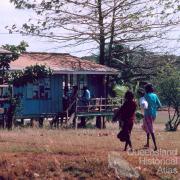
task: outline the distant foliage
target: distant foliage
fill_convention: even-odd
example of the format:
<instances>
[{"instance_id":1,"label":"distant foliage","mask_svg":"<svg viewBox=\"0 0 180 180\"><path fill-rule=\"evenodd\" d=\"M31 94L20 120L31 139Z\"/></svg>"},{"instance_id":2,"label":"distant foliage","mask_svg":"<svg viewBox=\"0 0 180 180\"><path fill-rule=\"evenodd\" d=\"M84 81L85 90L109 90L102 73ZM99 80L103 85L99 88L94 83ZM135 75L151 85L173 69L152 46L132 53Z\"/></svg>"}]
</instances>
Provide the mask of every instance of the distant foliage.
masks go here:
<instances>
[{"instance_id":1,"label":"distant foliage","mask_svg":"<svg viewBox=\"0 0 180 180\"><path fill-rule=\"evenodd\" d=\"M142 112L140 111L136 111L136 119L137 123L139 123L143 120L144 116Z\"/></svg>"},{"instance_id":2,"label":"distant foliage","mask_svg":"<svg viewBox=\"0 0 180 180\"><path fill-rule=\"evenodd\" d=\"M139 88L143 88L146 83L147 82L151 81L154 77L158 77L160 71L162 67L166 66L166 64L173 63L177 60L173 57L165 55L159 55L155 53L147 51L147 50L142 47L135 47L133 48L129 46L116 42L112 47L112 58L110 63L109 66L115 68L119 70L119 75L117 76L111 76L109 79L108 86L109 92L113 92L112 87L116 87L116 84L123 85L121 86L126 86L130 89L136 94L136 93ZM105 55L107 63L108 61L109 55L108 57L109 51L108 46L107 46Z\"/></svg>"},{"instance_id":3,"label":"distant foliage","mask_svg":"<svg viewBox=\"0 0 180 180\"><path fill-rule=\"evenodd\" d=\"M162 74L161 75L157 81L156 83L158 92L163 103L167 106L168 106L169 120L167 124L166 125L166 129L172 131L178 130L177 129L180 123L180 71L175 71L175 69L170 70L172 71L169 70ZM173 113L172 111L173 109Z\"/></svg>"},{"instance_id":4,"label":"distant foliage","mask_svg":"<svg viewBox=\"0 0 180 180\"><path fill-rule=\"evenodd\" d=\"M128 87L126 86L117 85L112 89L115 91L116 97L124 97L125 94L128 89Z\"/></svg>"},{"instance_id":5,"label":"distant foliage","mask_svg":"<svg viewBox=\"0 0 180 180\"><path fill-rule=\"evenodd\" d=\"M119 78L127 85L132 84L136 85L140 82L148 81L154 77L156 77L158 73L160 68L165 65L170 61L166 55L159 55L149 51L142 47L138 47L130 48L129 46L121 44L114 44L112 50L112 60L110 66L119 69L121 73L120 74Z\"/></svg>"}]
</instances>

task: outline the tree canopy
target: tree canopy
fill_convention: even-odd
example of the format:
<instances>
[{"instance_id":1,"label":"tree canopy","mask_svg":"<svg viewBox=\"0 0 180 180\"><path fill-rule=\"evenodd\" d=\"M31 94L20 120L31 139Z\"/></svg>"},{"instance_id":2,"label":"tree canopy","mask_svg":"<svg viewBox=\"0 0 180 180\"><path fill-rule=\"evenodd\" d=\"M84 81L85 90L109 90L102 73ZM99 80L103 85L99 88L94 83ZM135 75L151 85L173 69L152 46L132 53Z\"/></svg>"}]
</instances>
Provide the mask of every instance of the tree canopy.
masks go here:
<instances>
[{"instance_id":1,"label":"tree canopy","mask_svg":"<svg viewBox=\"0 0 180 180\"><path fill-rule=\"evenodd\" d=\"M120 79L125 83L135 83L143 81L148 81L152 79L153 78L158 76L159 71L161 71L162 67L168 64L172 64L176 62L176 57L167 55L161 55L148 51L145 49L141 47L130 48L129 46L118 44L116 44L112 46L112 61L110 65L110 66L118 68L121 72Z\"/></svg>"},{"instance_id":2,"label":"tree canopy","mask_svg":"<svg viewBox=\"0 0 180 180\"><path fill-rule=\"evenodd\" d=\"M32 19L25 23L19 28L14 25L10 28L8 28L10 32L17 31L23 34L44 37L48 37L51 41L60 42L61 47L69 45L77 46L83 44L95 42L97 44L100 51L99 64L105 64L105 45L109 44L109 55L108 62L111 62L111 48L115 41L122 43L128 43L141 42L147 39L156 37L161 38L169 28L166 28L179 23L179 19L177 15L180 6L178 0L137 0L9 0L14 4L16 8L31 9L37 14L36 18ZM87 44L87 50L89 47Z\"/></svg>"}]
</instances>

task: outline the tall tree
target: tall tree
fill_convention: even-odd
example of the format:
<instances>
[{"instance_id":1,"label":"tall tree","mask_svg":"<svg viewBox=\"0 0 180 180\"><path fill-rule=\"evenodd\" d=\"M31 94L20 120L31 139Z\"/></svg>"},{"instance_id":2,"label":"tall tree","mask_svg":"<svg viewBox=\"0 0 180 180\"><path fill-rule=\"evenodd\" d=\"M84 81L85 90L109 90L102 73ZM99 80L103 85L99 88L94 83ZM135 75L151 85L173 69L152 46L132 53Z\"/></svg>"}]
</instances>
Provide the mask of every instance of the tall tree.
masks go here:
<instances>
[{"instance_id":1,"label":"tall tree","mask_svg":"<svg viewBox=\"0 0 180 180\"><path fill-rule=\"evenodd\" d=\"M120 69L121 73L122 74L118 77L126 84L131 84L135 83L142 81L148 81L157 76L162 67L163 66L177 62L177 58L174 56L166 55L162 55L147 51L147 50L141 47L130 48L129 46L118 44L114 44L112 47L112 59L111 66ZM107 59L108 57L108 50L107 52Z\"/></svg>"},{"instance_id":2,"label":"tall tree","mask_svg":"<svg viewBox=\"0 0 180 180\"><path fill-rule=\"evenodd\" d=\"M169 66L163 69L162 70L160 74L159 72L159 77L154 80L156 86L162 102L164 102L162 103L168 107L169 120L166 124L166 129L170 131L175 131L177 130L179 125L180 125L180 71L177 66Z\"/></svg>"},{"instance_id":3,"label":"tall tree","mask_svg":"<svg viewBox=\"0 0 180 180\"><path fill-rule=\"evenodd\" d=\"M173 14L178 14L179 8L179 0L111 0L9 0L14 4L16 8L33 9L37 15L35 19L31 19L19 29L14 25L9 29L11 33L13 30L18 31L23 34L33 35L42 37L46 37L53 41L59 42L62 46L73 45L77 46L81 44L96 42L100 51L99 64L110 64L112 56L112 46L116 40L120 43L126 43L139 42L151 38L156 37L160 38L168 30L167 27L178 24L180 19ZM109 44L109 55L108 62L105 62L105 44ZM172 19L172 14L174 15Z\"/></svg>"},{"instance_id":4,"label":"tall tree","mask_svg":"<svg viewBox=\"0 0 180 180\"><path fill-rule=\"evenodd\" d=\"M148 51L142 47L138 47L130 48L129 46L121 44L115 43L112 47L112 56L111 65L109 66L119 69L119 75L117 76L110 77L109 81L107 84L107 89L109 93L108 95L113 96L118 92L113 91L115 90L119 91L119 85L123 87L123 86L127 86L135 92L139 89L137 88L143 87L147 82L151 82L154 83L154 79L158 79L163 70L164 71L170 66L179 68L180 59L178 56L165 54L160 54ZM109 57L109 50L107 45L105 53L105 59ZM95 60L97 58L95 57L94 57ZM89 56L91 57L93 58L93 56Z\"/></svg>"}]
</instances>

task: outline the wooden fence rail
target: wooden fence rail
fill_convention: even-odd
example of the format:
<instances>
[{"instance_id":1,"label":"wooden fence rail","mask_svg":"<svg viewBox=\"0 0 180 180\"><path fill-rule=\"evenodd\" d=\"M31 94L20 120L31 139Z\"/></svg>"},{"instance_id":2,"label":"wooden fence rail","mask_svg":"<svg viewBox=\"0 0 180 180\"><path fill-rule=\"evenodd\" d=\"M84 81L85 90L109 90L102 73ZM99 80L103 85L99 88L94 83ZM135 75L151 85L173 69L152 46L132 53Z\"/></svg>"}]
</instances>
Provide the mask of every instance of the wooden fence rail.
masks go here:
<instances>
[{"instance_id":1,"label":"wooden fence rail","mask_svg":"<svg viewBox=\"0 0 180 180\"><path fill-rule=\"evenodd\" d=\"M80 100L77 101L76 109L76 113L83 112L88 112L86 113L95 112L110 112L114 111L115 108L117 108L122 105L124 100L122 99L124 98L92 98L86 105Z\"/></svg>"}]
</instances>

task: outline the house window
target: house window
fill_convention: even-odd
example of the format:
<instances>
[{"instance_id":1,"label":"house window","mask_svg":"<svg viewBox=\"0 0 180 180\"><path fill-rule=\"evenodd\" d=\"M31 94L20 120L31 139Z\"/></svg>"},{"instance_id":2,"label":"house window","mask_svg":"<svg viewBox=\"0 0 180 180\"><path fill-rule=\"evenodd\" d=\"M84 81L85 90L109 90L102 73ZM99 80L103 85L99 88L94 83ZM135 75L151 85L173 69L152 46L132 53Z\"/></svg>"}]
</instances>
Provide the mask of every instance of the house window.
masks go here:
<instances>
[{"instance_id":1,"label":"house window","mask_svg":"<svg viewBox=\"0 0 180 180\"><path fill-rule=\"evenodd\" d=\"M3 86L3 84L0 88L0 98L7 98L11 97L12 91L12 87L8 86Z\"/></svg>"},{"instance_id":2,"label":"house window","mask_svg":"<svg viewBox=\"0 0 180 180\"><path fill-rule=\"evenodd\" d=\"M77 75L71 74L67 74L69 75L64 75L63 78L63 93L65 89L65 86L68 90L70 94L73 88L73 86L77 86L78 85L77 82L78 84Z\"/></svg>"},{"instance_id":3,"label":"house window","mask_svg":"<svg viewBox=\"0 0 180 180\"><path fill-rule=\"evenodd\" d=\"M28 83L27 88L27 98L30 99L49 99L51 98L50 83L50 79L48 78L43 78L45 79L40 79L40 80L33 83Z\"/></svg>"},{"instance_id":4,"label":"house window","mask_svg":"<svg viewBox=\"0 0 180 180\"><path fill-rule=\"evenodd\" d=\"M65 92L65 88L67 90L70 95L73 88L73 86L78 86L79 91L78 95L80 96L78 97L81 97L83 93L83 87L86 86L87 86L87 75L81 75L67 74L69 75L64 75L63 78L63 92Z\"/></svg>"}]
</instances>

